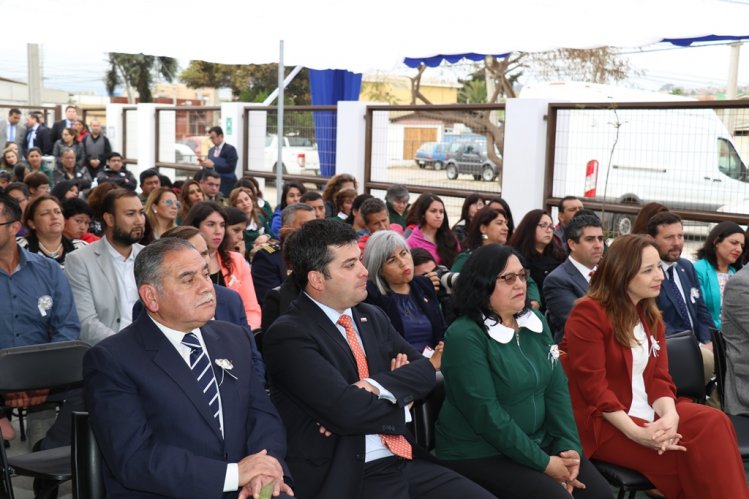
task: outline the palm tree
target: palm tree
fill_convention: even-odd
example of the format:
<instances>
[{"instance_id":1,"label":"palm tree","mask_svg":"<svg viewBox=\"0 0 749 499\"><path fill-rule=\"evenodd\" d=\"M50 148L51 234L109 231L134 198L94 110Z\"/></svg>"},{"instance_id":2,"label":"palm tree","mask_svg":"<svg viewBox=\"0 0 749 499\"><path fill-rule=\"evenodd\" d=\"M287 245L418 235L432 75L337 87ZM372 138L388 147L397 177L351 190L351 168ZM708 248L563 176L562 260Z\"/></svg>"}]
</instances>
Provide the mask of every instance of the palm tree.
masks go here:
<instances>
[{"instance_id":1,"label":"palm tree","mask_svg":"<svg viewBox=\"0 0 749 499\"><path fill-rule=\"evenodd\" d=\"M112 96L117 86L124 86L127 93L129 102L134 102L133 91L137 91L140 102L153 102L151 87L155 78L160 77L171 83L174 79L178 70L178 64L176 58L153 56L137 54L109 53L109 69L106 74L105 82L108 94Z\"/></svg>"}]
</instances>

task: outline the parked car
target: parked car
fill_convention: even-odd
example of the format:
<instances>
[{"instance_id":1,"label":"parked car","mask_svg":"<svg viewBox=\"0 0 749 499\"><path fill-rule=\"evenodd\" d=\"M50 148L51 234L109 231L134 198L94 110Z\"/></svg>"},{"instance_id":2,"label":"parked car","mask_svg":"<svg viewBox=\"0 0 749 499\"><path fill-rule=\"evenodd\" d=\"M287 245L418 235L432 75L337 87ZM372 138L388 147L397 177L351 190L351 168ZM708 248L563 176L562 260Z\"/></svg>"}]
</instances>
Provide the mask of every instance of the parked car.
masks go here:
<instances>
[{"instance_id":1,"label":"parked car","mask_svg":"<svg viewBox=\"0 0 749 499\"><path fill-rule=\"evenodd\" d=\"M446 154L450 144L439 142L425 142L420 146L415 154L415 162L420 168L424 168L427 166L431 166L436 170L442 170L445 164Z\"/></svg>"},{"instance_id":2,"label":"parked car","mask_svg":"<svg viewBox=\"0 0 749 499\"><path fill-rule=\"evenodd\" d=\"M194 165L198 165L198 158L194 151L188 145L178 143L174 145L175 159L175 163L185 163Z\"/></svg>"},{"instance_id":3,"label":"parked car","mask_svg":"<svg viewBox=\"0 0 749 499\"><path fill-rule=\"evenodd\" d=\"M320 163L317 147L309 138L296 135L288 135L283 138L282 159L283 173L309 175L319 175ZM264 153L264 159L263 170L276 172L276 168L278 153L278 141L276 134L268 134L266 138Z\"/></svg>"},{"instance_id":4,"label":"parked car","mask_svg":"<svg viewBox=\"0 0 749 499\"><path fill-rule=\"evenodd\" d=\"M480 142L475 141L471 142L451 142L445 162L447 179L452 180L457 179L459 174L471 174L475 180L493 181L498 176L498 169L494 162L488 158L486 147L486 142ZM499 153L495 148L495 152L499 157Z\"/></svg>"}]
</instances>

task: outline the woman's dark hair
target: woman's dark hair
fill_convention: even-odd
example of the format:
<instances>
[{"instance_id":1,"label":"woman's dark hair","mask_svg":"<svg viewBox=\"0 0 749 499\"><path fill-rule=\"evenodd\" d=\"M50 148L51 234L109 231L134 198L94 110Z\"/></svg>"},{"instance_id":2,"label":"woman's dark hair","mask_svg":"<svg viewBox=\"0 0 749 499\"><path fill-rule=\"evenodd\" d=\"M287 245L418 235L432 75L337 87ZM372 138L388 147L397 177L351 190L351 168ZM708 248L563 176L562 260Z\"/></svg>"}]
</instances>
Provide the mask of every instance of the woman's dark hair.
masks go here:
<instances>
[{"instance_id":1,"label":"woman's dark hair","mask_svg":"<svg viewBox=\"0 0 749 499\"><path fill-rule=\"evenodd\" d=\"M307 190L301 183L293 181L289 181L284 184L282 190L282 195L280 205L282 211L287 205L287 200L286 202L287 195L290 189L295 188L300 191L300 195L306 194Z\"/></svg>"},{"instance_id":2,"label":"woman's dark hair","mask_svg":"<svg viewBox=\"0 0 749 499\"><path fill-rule=\"evenodd\" d=\"M536 229L540 221L543 216L550 216L545 210L535 209L527 213L523 218L517 227L515 232L507 243L514 248L527 259L531 259L538 255L535 245L535 241ZM565 259L565 255L556 238L552 237L551 241L544 249L542 253L545 256L551 256L561 262Z\"/></svg>"},{"instance_id":3,"label":"woman's dark hair","mask_svg":"<svg viewBox=\"0 0 749 499\"><path fill-rule=\"evenodd\" d=\"M469 214L470 209L471 205L472 205L480 200L482 201L485 199L483 195L474 192L466 196L461 210L460 218L455 225L458 225L461 221L465 222L466 227L470 226L471 220Z\"/></svg>"},{"instance_id":4,"label":"woman's dark hair","mask_svg":"<svg viewBox=\"0 0 749 499\"><path fill-rule=\"evenodd\" d=\"M489 206L493 203L497 203L501 205L504 210L506 214L508 230L508 241L513 235L515 230L515 226L513 216L509 204L501 197L498 196L484 201L487 206Z\"/></svg>"},{"instance_id":5,"label":"woman's dark hair","mask_svg":"<svg viewBox=\"0 0 749 499\"><path fill-rule=\"evenodd\" d=\"M354 212L356 211L358 212L361 206L365 201L374 197L370 194L365 193L357 196L353 199L351 211L347 218L345 222L353 226L355 216Z\"/></svg>"},{"instance_id":6,"label":"woman's dark hair","mask_svg":"<svg viewBox=\"0 0 749 499\"><path fill-rule=\"evenodd\" d=\"M446 209L441 226L437 230L435 236L435 241L437 248L437 254L439 255L441 264L449 268L451 267L458 253L458 242L456 237L450 228ZM425 223L425 216L430 206L434 202L439 202L445 210L445 204L439 196L429 193L424 193L419 198L412 208L419 227L423 227Z\"/></svg>"},{"instance_id":7,"label":"woman's dark hair","mask_svg":"<svg viewBox=\"0 0 749 499\"><path fill-rule=\"evenodd\" d=\"M49 195L44 195L38 197L28 204L25 210L24 209L22 224L28 229L29 233L33 234L35 233L35 229L29 226L28 221L33 219L37 210L43 201L50 201L55 202L62 212L62 205L61 201L57 198L53 196Z\"/></svg>"},{"instance_id":8,"label":"woman's dark hair","mask_svg":"<svg viewBox=\"0 0 749 499\"><path fill-rule=\"evenodd\" d=\"M28 187L30 189L37 189L43 185L49 185L50 183L49 177L45 174L39 171L27 174L24 178L24 182Z\"/></svg>"},{"instance_id":9,"label":"woman's dark hair","mask_svg":"<svg viewBox=\"0 0 749 499\"><path fill-rule=\"evenodd\" d=\"M655 202L651 202L642 206L635 219L631 232L633 234L649 234L647 229L649 220L655 215L659 213L669 211L665 205Z\"/></svg>"},{"instance_id":10,"label":"woman's dark hair","mask_svg":"<svg viewBox=\"0 0 749 499\"><path fill-rule=\"evenodd\" d=\"M745 231L736 223L729 221L722 221L710 231L702 247L696 253L697 259L706 259L713 267L717 269L718 265L715 246L730 236L739 233L744 235ZM738 271L743 265L740 257L732 266Z\"/></svg>"},{"instance_id":11,"label":"woman's dark hair","mask_svg":"<svg viewBox=\"0 0 749 499\"><path fill-rule=\"evenodd\" d=\"M470 225L465 239L463 243L467 250L472 251L483 245L483 240L480 228L487 225L501 215L507 220L507 216L503 209L493 208L486 206L475 214L473 219Z\"/></svg>"},{"instance_id":12,"label":"woman's dark hair","mask_svg":"<svg viewBox=\"0 0 749 499\"><path fill-rule=\"evenodd\" d=\"M28 172L27 168L26 168L25 164L17 164L13 170L13 182L23 182Z\"/></svg>"},{"instance_id":13,"label":"woman's dark hair","mask_svg":"<svg viewBox=\"0 0 749 499\"><path fill-rule=\"evenodd\" d=\"M199 229L202 222L214 213L218 213L223 219L228 227L227 214L224 208L219 204L213 201L202 201L193 205L188 213L183 225L188 225ZM228 247L228 239L225 234L217 250L221 262L228 270L231 275L234 271L233 266Z\"/></svg>"},{"instance_id":14,"label":"woman's dark hair","mask_svg":"<svg viewBox=\"0 0 749 499\"><path fill-rule=\"evenodd\" d=\"M481 247L473 251L460 272L453 295L453 301L458 315L465 315L485 330L484 317L489 317L501 323L501 318L491 309L490 298L496 286L497 278L505 268L511 255L515 255L523 265L524 260L514 249L506 245L490 244ZM519 316L526 311L528 301L526 296L526 307L515 315Z\"/></svg>"},{"instance_id":15,"label":"woman's dark hair","mask_svg":"<svg viewBox=\"0 0 749 499\"><path fill-rule=\"evenodd\" d=\"M56 197L62 202L65 200L65 196L72 188L76 186L75 182L68 180L63 180L57 183L56 183L50 194Z\"/></svg>"},{"instance_id":16,"label":"woman's dark hair","mask_svg":"<svg viewBox=\"0 0 749 499\"><path fill-rule=\"evenodd\" d=\"M434 262L434 257L426 249L422 248L411 248L411 253L414 265L415 266L421 265L421 264L429 262Z\"/></svg>"},{"instance_id":17,"label":"woman's dark hair","mask_svg":"<svg viewBox=\"0 0 749 499\"><path fill-rule=\"evenodd\" d=\"M263 194L259 187L259 184L255 177L249 176L243 176L242 178L238 179L233 188L244 187L250 189L254 194L255 197L259 198L263 198Z\"/></svg>"}]
</instances>

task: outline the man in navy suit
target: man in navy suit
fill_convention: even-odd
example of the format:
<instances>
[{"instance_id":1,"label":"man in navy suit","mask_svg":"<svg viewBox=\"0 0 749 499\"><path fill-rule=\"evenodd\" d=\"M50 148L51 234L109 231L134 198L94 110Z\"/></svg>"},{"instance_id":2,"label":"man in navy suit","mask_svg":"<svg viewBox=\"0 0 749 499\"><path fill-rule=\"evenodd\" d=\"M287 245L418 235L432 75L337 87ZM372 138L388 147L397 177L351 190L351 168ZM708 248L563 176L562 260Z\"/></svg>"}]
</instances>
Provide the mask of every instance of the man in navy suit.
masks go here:
<instances>
[{"instance_id":1,"label":"man in navy suit","mask_svg":"<svg viewBox=\"0 0 749 499\"><path fill-rule=\"evenodd\" d=\"M274 495L292 494L290 474L284 461L286 446L285 431L278 415L253 370L248 337L240 327L220 321L213 321L216 300L206 261L188 241L167 237L151 243L136 258L135 275L140 297L147 311L121 332L102 341L90 350L84 359L85 393L93 430L105 461L103 469L105 488L109 498L226 498L243 497L258 497L261 487L273 483Z\"/></svg>"},{"instance_id":2,"label":"man in navy suit","mask_svg":"<svg viewBox=\"0 0 749 499\"><path fill-rule=\"evenodd\" d=\"M356 233L351 226L327 219L310 221L288 237L288 255L294 277L302 291L285 314L279 317L265 334L264 349L274 400L289 432L289 464L295 476L295 487L304 499L407 499L412 497L485 499L494 496L456 473L433 462L428 453L410 445L407 439L406 412L413 401L427 396L436 384L434 364L439 365L438 355L427 360L405 341L378 307L362 303L367 294L367 271L361 262Z\"/></svg>"},{"instance_id":3,"label":"man in navy suit","mask_svg":"<svg viewBox=\"0 0 749 499\"><path fill-rule=\"evenodd\" d=\"M243 328L249 337L252 350L253 366L262 383L265 384L266 376L264 362L256 344L254 336L250 328L241 296L235 291L226 287L214 284L214 291L216 295L216 307L214 319L231 323ZM191 226L178 226L167 231L160 237L164 238L173 237L189 241L209 264L209 254L206 242L199 230ZM138 317L144 310L142 301L138 300L133 307L133 317Z\"/></svg>"},{"instance_id":4,"label":"man in navy suit","mask_svg":"<svg viewBox=\"0 0 749 499\"><path fill-rule=\"evenodd\" d=\"M650 219L647 227L648 233L653 239L658 249L661 260L661 266L666 278L662 283L658 301L666 327L666 335L686 330L692 330L700 343L703 358L704 374L707 383L712 376L714 369L714 360L709 329L714 323L701 295L698 277L691 262L681 257L684 244L683 222L679 216L671 212L663 212L657 214Z\"/></svg>"},{"instance_id":5,"label":"man in navy suit","mask_svg":"<svg viewBox=\"0 0 749 499\"><path fill-rule=\"evenodd\" d=\"M207 158L199 160L200 165L204 168L214 169L221 177L221 184L220 191L224 196L228 196L236 183L237 179L235 172L238 159L238 155L235 147L225 142L223 131L220 126L215 126L209 129L209 137L214 146L208 152Z\"/></svg>"},{"instance_id":6,"label":"man in navy suit","mask_svg":"<svg viewBox=\"0 0 749 499\"><path fill-rule=\"evenodd\" d=\"M604 238L602 226L599 218L592 214L580 214L567 223L564 233L564 238L569 249L569 257L545 278L543 286L543 294L548 314L549 321L553 331L555 342L560 343L564 334L564 328L567 318L577 299L587 294L591 277L603 254L604 246Z\"/></svg>"},{"instance_id":7,"label":"man in navy suit","mask_svg":"<svg viewBox=\"0 0 749 499\"><path fill-rule=\"evenodd\" d=\"M43 123L43 113L36 111L29 113L27 118L26 129L26 135L23 150L25 156L32 147L37 147L41 150L43 155L52 155L53 143L51 139L51 133L48 127Z\"/></svg>"},{"instance_id":8,"label":"man in navy suit","mask_svg":"<svg viewBox=\"0 0 749 499\"><path fill-rule=\"evenodd\" d=\"M51 132L51 140L53 145L58 140L61 138L62 131L66 128L72 128L74 123L77 118L77 111L76 107L72 105L68 105L65 109L65 118L61 120L54 123Z\"/></svg>"}]
</instances>

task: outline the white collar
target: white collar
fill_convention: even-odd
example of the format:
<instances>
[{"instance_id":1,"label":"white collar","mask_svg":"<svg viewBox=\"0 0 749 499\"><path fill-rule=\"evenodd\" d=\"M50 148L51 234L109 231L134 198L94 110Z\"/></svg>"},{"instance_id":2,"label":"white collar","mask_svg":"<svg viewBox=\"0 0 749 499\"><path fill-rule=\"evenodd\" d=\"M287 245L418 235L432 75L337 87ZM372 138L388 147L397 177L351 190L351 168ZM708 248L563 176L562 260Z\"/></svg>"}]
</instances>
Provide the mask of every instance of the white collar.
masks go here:
<instances>
[{"instance_id":1,"label":"white collar","mask_svg":"<svg viewBox=\"0 0 749 499\"><path fill-rule=\"evenodd\" d=\"M571 254L568 258L570 262L580 273L586 280L586 281L590 282L591 277L591 273L595 271L595 267L593 268L589 268L581 263L574 259Z\"/></svg>"},{"instance_id":2,"label":"white collar","mask_svg":"<svg viewBox=\"0 0 749 499\"><path fill-rule=\"evenodd\" d=\"M489 336L496 341L503 344L509 343L515 334L515 330L500 323L495 323L494 319L484 317L484 323L488 330ZM543 324L536 314L529 310L522 315L516 318L517 323L519 327L524 328L536 333L541 333L543 330Z\"/></svg>"}]
</instances>

